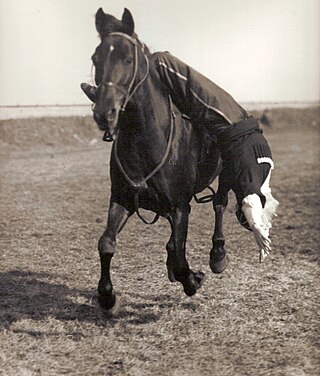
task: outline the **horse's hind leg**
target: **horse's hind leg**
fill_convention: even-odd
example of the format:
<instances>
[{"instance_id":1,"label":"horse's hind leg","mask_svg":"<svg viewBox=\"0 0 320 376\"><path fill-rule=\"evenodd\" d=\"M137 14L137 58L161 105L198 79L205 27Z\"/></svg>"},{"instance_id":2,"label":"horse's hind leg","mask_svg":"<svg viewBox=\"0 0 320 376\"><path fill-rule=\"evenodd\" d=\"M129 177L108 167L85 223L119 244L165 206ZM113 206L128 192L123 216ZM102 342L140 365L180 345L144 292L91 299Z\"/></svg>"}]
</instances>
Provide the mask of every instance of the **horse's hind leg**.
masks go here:
<instances>
[{"instance_id":1,"label":"horse's hind leg","mask_svg":"<svg viewBox=\"0 0 320 376\"><path fill-rule=\"evenodd\" d=\"M176 280L174 276L174 272L173 270L175 262L174 243L174 236L172 231L171 234L169 241L166 245L167 255L166 267L167 265L168 280L169 278L170 282L176 282Z\"/></svg>"},{"instance_id":2,"label":"horse's hind leg","mask_svg":"<svg viewBox=\"0 0 320 376\"><path fill-rule=\"evenodd\" d=\"M116 313L118 304L116 302L116 296L113 290L110 274L110 268L111 260L115 252L116 242L116 238L118 234L124 226L131 213L126 208L115 202L111 201L108 213L108 219L106 228L99 241L98 247L101 266L101 276L98 287L98 299L100 306L112 314Z\"/></svg>"},{"instance_id":3,"label":"horse's hind leg","mask_svg":"<svg viewBox=\"0 0 320 376\"><path fill-rule=\"evenodd\" d=\"M210 260L209 264L211 269L213 273L219 273L223 272L227 265L228 259L224 247L225 241L223 231L223 215L227 206L228 200L227 192L220 193L218 188L218 191L215 197L213 202L213 206L215 213L215 226L214 233L212 238L212 242L213 246L210 253Z\"/></svg>"},{"instance_id":4,"label":"horse's hind leg","mask_svg":"<svg viewBox=\"0 0 320 376\"><path fill-rule=\"evenodd\" d=\"M188 228L189 206L188 204L186 207L180 208L176 208L173 214L172 219L172 237L174 248L173 256L170 260L172 263L172 267L174 279L182 283L185 293L189 296L194 295L201 286L203 282L204 277L204 273L200 272L194 272L190 269L187 261L185 256L186 248L186 241Z\"/></svg>"}]
</instances>

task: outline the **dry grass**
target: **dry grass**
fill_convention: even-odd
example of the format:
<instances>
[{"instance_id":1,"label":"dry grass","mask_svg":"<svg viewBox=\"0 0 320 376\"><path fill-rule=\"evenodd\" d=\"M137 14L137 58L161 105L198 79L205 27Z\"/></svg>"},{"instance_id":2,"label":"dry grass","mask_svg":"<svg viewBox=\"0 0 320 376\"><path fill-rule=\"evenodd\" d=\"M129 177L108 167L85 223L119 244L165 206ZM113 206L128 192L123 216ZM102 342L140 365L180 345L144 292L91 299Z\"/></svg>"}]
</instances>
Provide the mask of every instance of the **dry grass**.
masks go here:
<instances>
[{"instance_id":1,"label":"dry grass","mask_svg":"<svg viewBox=\"0 0 320 376\"><path fill-rule=\"evenodd\" d=\"M213 224L211 205L193 205L188 242L188 258L194 270L201 269L206 273L205 284L193 298L185 297L180 284L170 284L166 276L164 247L170 231L164 219L149 228L133 217L119 237L118 252L113 261L112 270L114 285L121 299L121 312L118 318L104 319L96 305L96 287L99 276L99 263L96 245L104 226L109 194L109 183L107 171L110 145L95 141L99 136L89 120L69 119L52 119L0 122L0 132L2 136L1 167L1 253L0 276L1 301L0 322L0 375L138 375L168 376L193 375L315 376L319 374L319 320L317 314L319 307L318 285L319 281L319 135L318 126L312 123L319 119L306 110L303 118L311 121L312 127L292 123L292 113L283 111L271 116L279 123L265 132L274 152L276 167L272 181L275 195L281 202L280 212L272 232L274 252L265 264L259 265L257 252L250 234L238 225L234 214L232 197L226 217L226 235L230 261L227 269L221 276L210 273L208 261Z\"/></svg>"}]
</instances>

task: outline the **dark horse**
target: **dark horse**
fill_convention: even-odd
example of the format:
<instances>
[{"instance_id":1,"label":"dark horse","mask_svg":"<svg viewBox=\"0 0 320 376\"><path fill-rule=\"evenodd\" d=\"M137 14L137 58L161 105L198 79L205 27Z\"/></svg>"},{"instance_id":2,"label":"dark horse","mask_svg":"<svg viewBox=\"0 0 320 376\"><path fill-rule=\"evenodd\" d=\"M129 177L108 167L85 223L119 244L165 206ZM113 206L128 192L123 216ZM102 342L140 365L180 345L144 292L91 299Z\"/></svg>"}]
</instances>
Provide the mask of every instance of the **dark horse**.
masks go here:
<instances>
[{"instance_id":1,"label":"dark horse","mask_svg":"<svg viewBox=\"0 0 320 376\"><path fill-rule=\"evenodd\" d=\"M169 280L182 282L185 293L191 297L202 284L204 276L203 272L193 272L190 268L185 256L190 202L195 194L202 191L213 182L219 172L219 151L215 144L204 146L205 136L177 111L165 89L160 82L152 57L148 49L137 37L134 31L134 21L130 12L125 8L121 21L106 13L100 8L96 15L96 27L101 38L101 42L92 57L97 87L82 84L82 89L95 104L93 109L95 121L108 137L114 140L110 164L110 172L112 184L107 226L99 241L99 252L101 264L101 276L98 288L100 306L112 313L116 310L118 305L110 276L110 266L115 250L117 236L130 216L136 212L140 215L139 208L150 210L157 214L155 220L161 215L170 222L172 233L166 247L167 251L167 267ZM226 266L227 262L222 231L222 222L223 206L213 204L216 215L215 230L212 240L213 246L210 255L210 266L213 272L218 273L222 272Z\"/></svg>"}]
</instances>

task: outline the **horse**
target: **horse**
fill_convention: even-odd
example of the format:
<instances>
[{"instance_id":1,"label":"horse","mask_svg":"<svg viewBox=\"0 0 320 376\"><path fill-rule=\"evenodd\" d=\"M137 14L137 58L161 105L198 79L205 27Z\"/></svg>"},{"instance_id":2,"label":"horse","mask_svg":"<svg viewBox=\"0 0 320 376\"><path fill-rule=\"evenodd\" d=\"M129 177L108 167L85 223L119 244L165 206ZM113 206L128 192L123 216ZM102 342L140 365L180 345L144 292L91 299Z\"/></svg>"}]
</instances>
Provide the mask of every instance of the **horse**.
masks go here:
<instances>
[{"instance_id":1,"label":"horse","mask_svg":"<svg viewBox=\"0 0 320 376\"><path fill-rule=\"evenodd\" d=\"M99 240L98 246L101 268L101 274L98 286L98 301L103 310L111 314L117 313L119 309L119 302L113 287L110 275L111 261L115 252L117 236L125 225L129 217L136 213L146 222L138 209L146 209L155 213L154 223L160 216L167 219L171 227L171 236L166 245L168 278L172 282L180 282L186 295L193 296L201 286L204 279L204 273L191 271L186 256L186 243L191 200L212 183L219 174L221 165L219 149L214 142L206 142L207 136L193 126L188 118L181 114L173 104L165 87L161 84L154 64L153 57L148 48L136 35L134 20L130 11L125 8L121 21L99 9L96 14L96 28L100 36L100 42L92 57L95 73L96 86L81 84L84 93L93 101L93 116L100 129L105 131L104 139L113 140L110 163L111 191L108 213L107 225ZM223 206L215 203L214 194L210 195L215 213L215 228L212 240L209 265L214 273L221 273L227 265L227 260L222 229Z\"/></svg>"}]
</instances>

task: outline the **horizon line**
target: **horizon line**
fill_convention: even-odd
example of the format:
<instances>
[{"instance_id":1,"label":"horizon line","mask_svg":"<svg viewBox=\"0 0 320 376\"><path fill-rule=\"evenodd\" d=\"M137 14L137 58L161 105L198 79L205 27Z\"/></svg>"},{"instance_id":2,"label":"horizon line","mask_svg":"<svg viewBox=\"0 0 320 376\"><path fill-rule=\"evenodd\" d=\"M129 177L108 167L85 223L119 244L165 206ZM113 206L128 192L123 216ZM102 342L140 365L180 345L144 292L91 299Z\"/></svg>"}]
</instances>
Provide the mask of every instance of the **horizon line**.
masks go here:
<instances>
[{"instance_id":1,"label":"horizon line","mask_svg":"<svg viewBox=\"0 0 320 376\"><path fill-rule=\"evenodd\" d=\"M84 103L82 104L37 104L33 105L29 104L5 105L0 105L0 108L27 108L48 107L78 107L91 106L91 104L89 103ZM316 104L320 105L320 100L300 101L296 100L298 101L239 101L240 104L275 104L279 105L284 104Z\"/></svg>"}]
</instances>

